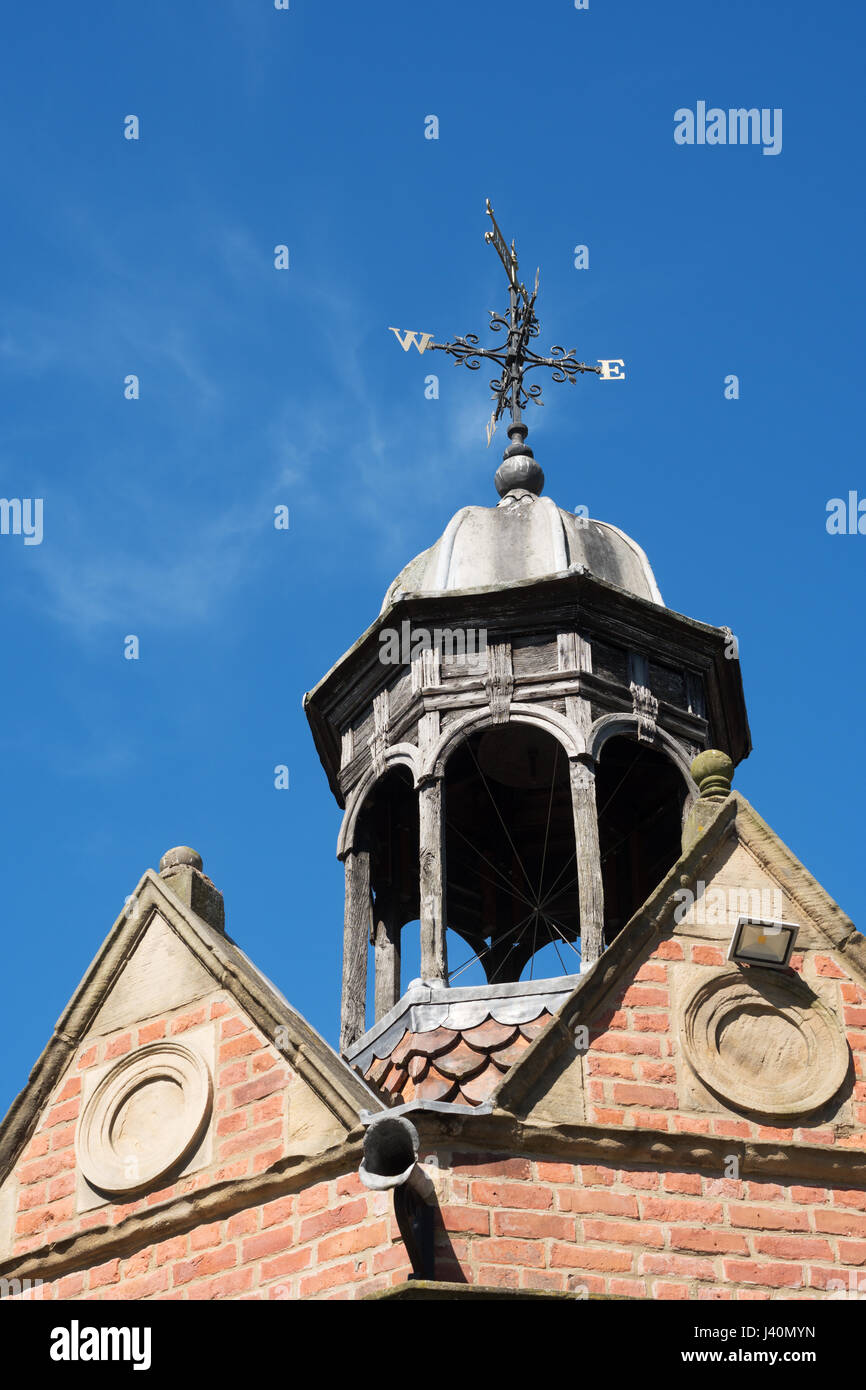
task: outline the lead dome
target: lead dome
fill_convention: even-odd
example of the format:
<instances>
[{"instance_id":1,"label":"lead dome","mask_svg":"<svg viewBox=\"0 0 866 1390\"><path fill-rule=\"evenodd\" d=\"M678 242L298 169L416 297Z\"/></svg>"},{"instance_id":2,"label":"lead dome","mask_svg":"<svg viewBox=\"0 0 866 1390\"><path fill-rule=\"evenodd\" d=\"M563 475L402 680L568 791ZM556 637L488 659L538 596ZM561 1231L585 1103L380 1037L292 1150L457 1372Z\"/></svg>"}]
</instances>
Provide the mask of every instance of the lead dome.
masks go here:
<instances>
[{"instance_id":1,"label":"lead dome","mask_svg":"<svg viewBox=\"0 0 866 1390\"><path fill-rule=\"evenodd\" d=\"M383 612L398 595L438 593L486 588L498 589L509 584L555 576L581 569L636 596L665 606L644 550L621 530L608 523L576 515L557 506L551 498L540 496L524 487L513 487L495 507L467 506L458 510L437 542L411 560L400 572L387 591L382 608Z\"/></svg>"}]
</instances>

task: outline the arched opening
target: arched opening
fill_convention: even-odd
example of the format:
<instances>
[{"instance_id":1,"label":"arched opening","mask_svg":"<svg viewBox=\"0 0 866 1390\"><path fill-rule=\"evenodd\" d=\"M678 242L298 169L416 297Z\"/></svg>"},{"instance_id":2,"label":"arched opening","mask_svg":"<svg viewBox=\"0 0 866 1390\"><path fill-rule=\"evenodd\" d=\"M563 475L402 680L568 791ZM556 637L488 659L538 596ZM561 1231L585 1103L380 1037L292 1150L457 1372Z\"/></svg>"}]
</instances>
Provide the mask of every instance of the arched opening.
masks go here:
<instances>
[{"instance_id":1,"label":"arched opening","mask_svg":"<svg viewBox=\"0 0 866 1390\"><path fill-rule=\"evenodd\" d=\"M402 929L419 917L419 877L418 854L419 828L417 795L410 770L400 764L389 769L373 786L359 814L354 841L370 853L371 932L368 954L366 1017L368 1026L398 1000L402 987Z\"/></svg>"},{"instance_id":2,"label":"arched opening","mask_svg":"<svg viewBox=\"0 0 866 1390\"><path fill-rule=\"evenodd\" d=\"M683 807L687 789L683 775L668 756L648 744L624 735L609 738L602 747L596 773L596 798L605 909L605 940L609 943L634 914L680 856Z\"/></svg>"},{"instance_id":3,"label":"arched opening","mask_svg":"<svg viewBox=\"0 0 866 1390\"><path fill-rule=\"evenodd\" d=\"M554 736L531 725L516 721L475 732L456 748L446 764L444 792L445 838L445 912L448 928L465 942L464 956L449 948L449 983L461 986L477 959L489 984L512 982L525 978L580 972L580 924L573 813L567 754Z\"/></svg>"}]
</instances>

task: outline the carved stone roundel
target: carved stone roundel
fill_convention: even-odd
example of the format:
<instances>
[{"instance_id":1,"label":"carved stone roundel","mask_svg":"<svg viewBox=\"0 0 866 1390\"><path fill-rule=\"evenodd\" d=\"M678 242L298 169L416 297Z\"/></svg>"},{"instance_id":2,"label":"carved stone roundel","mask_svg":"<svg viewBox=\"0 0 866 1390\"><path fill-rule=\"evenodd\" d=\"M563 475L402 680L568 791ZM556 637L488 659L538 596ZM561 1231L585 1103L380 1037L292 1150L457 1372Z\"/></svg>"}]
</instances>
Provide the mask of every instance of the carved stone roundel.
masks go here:
<instances>
[{"instance_id":1,"label":"carved stone roundel","mask_svg":"<svg viewBox=\"0 0 866 1390\"><path fill-rule=\"evenodd\" d=\"M82 1172L93 1188L112 1194L130 1194L154 1185L188 1158L202 1137L212 1106L212 1079L206 1062L187 1046L174 1042L162 1042L143 1047L125 1057L100 1080L84 1109L77 1139L77 1159Z\"/></svg>"},{"instance_id":2,"label":"carved stone roundel","mask_svg":"<svg viewBox=\"0 0 866 1390\"><path fill-rule=\"evenodd\" d=\"M733 1108L768 1115L803 1116L830 1100L843 1083L849 1066L849 1052L842 1024L798 977L752 968L746 974L736 969L702 982L685 1007L682 1040L686 1056L701 1081Z\"/></svg>"}]
</instances>

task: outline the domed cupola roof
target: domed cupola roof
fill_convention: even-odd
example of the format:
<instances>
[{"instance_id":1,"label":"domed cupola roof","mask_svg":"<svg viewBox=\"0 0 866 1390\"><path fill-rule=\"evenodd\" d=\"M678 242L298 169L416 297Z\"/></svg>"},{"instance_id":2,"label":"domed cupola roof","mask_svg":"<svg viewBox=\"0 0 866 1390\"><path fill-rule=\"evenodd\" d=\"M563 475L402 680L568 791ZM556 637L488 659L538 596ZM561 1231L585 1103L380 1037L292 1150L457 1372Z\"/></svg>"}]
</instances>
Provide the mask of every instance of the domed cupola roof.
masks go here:
<instances>
[{"instance_id":1,"label":"domed cupola roof","mask_svg":"<svg viewBox=\"0 0 866 1390\"><path fill-rule=\"evenodd\" d=\"M382 610L400 593L439 593L479 588L498 588L515 582L553 577L578 567L634 595L663 606L663 601L643 548L614 525L566 512L541 493L545 475L525 444L522 453L506 457L495 478L501 499L496 507L468 506L457 512L438 541L407 564L388 589Z\"/></svg>"}]
</instances>

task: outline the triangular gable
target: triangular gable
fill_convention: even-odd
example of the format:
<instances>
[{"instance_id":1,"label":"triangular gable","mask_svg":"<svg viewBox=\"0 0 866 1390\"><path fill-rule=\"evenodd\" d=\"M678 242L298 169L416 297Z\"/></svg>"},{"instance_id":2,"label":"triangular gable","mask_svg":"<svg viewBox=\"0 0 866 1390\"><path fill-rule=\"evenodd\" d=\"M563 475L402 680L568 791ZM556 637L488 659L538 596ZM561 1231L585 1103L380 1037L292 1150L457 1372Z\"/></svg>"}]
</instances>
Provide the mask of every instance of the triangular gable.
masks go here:
<instances>
[{"instance_id":1,"label":"triangular gable","mask_svg":"<svg viewBox=\"0 0 866 1390\"><path fill-rule=\"evenodd\" d=\"M212 974L156 910L129 956L118 972L88 1029L89 1036L104 1035L152 1016L190 1003L213 990L215 981Z\"/></svg>"},{"instance_id":2,"label":"triangular gable","mask_svg":"<svg viewBox=\"0 0 866 1390\"><path fill-rule=\"evenodd\" d=\"M361 1110L376 1111L382 1102L338 1056L229 937L209 925L179 899L156 873L148 869L109 933L57 1023L52 1036L32 1070L27 1084L13 1103L0 1127L0 1185L14 1168L71 1061L85 1039L123 1027L135 1017L143 1018L149 1007L160 1013L187 1003L216 988L226 991L310 1090L302 1099L300 1091L289 1133L289 1152L297 1151L313 1133L343 1137L359 1125Z\"/></svg>"},{"instance_id":3,"label":"triangular gable","mask_svg":"<svg viewBox=\"0 0 866 1390\"><path fill-rule=\"evenodd\" d=\"M683 961L690 988L703 964L718 971L736 922L736 907L748 915L758 915L753 907L765 905L765 914L795 921L799 927L796 951L828 952L828 962L818 967L820 972L866 985L866 938L741 794L733 793L722 803L698 801L692 816L693 839L662 882L577 986L549 1025L504 1078L492 1098L493 1105L543 1124L561 1121L567 1115L574 1123L593 1118L586 1101L587 1072L577 1044L581 1028L604 1016L611 1005L637 979L652 980L641 968L666 941L670 959ZM734 907L726 916L714 911L715 898L721 891ZM673 1015L687 992L685 984L678 997L672 992L669 1006ZM688 938L700 942L689 958L681 942ZM818 990L835 988L835 979L815 982ZM659 1048L660 1068L666 1056ZM777 910L766 913L768 901ZM837 999L836 1013L845 1012ZM652 991L651 982L638 987Z\"/></svg>"}]
</instances>

